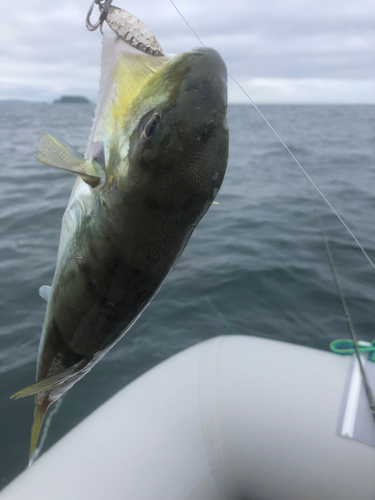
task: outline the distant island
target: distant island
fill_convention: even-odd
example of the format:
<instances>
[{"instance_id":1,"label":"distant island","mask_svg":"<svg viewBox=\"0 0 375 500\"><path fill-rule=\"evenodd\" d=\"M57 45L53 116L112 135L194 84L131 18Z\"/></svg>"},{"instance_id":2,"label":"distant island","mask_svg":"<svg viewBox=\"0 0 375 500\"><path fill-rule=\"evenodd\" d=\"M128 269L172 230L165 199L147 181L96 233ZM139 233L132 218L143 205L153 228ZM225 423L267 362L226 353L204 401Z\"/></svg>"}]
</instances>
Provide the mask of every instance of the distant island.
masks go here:
<instances>
[{"instance_id":1,"label":"distant island","mask_svg":"<svg viewBox=\"0 0 375 500\"><path fill-rule=\"evenodd\" d=\"M86 97L80 96L67 95L63 95L60 99L56 100L53 101L53 103L61 104L72 103L90 103L90 102Z\"/></svg>"}]
</instances>

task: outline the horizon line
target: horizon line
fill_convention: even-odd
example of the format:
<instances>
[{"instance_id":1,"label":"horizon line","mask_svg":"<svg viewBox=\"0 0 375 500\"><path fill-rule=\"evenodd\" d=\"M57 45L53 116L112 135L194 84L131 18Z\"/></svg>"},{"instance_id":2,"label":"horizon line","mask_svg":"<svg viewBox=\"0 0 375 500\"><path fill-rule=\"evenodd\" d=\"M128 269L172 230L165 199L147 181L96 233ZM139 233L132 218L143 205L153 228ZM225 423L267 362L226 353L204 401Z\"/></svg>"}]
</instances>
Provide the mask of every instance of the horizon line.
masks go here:
<instances>
[{"instance_id":1,"label":"horizon line","mask_svg":"<svg viewBox=\"0 0 375 500\"><path fill-rule=\"evenodd\" d=\"M255 104L260 105L341 105L375 105L375 102L313 102L309 101L301 102L286 101L280 102L276 101L272 102L263 102L259 101ZM36 100L17 98L0 98L0 103L17 103L40 104L58 104L53 100ZM245 102L228 102L228 105L245 105L252 106L254 105L250 102L243 101ZM83 95L78 97L84 97L89 101L86 103L82 102L77 104L85 104L96 105L96 102L92 101ZM69 103L61 103L64 104L71 104ZM77 97L75 96L68 96L71 97Z\"/></svg>"}]
</instances>

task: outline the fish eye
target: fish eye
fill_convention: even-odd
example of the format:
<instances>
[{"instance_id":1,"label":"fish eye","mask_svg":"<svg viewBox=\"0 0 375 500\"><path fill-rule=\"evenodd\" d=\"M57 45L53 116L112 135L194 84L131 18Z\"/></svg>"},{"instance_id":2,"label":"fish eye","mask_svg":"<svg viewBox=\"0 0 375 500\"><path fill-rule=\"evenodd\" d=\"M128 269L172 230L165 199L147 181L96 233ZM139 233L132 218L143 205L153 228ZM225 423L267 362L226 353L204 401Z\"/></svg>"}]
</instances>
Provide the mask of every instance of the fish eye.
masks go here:
<instances>
[{"instance_id":1,"label":"fish eye","mask_svg":"<svg viewBox=\"0 0 375 500\"><path fill-rule=\"evenodd\" d=\"M140 135L141 141L145 141L150 138L150 137L153 133L157 125L160 121L160 116L158 113L154 113L151 117L148 118L145 124L141 124L141 128L142 128Z\"/></svg>"}]
</instances>

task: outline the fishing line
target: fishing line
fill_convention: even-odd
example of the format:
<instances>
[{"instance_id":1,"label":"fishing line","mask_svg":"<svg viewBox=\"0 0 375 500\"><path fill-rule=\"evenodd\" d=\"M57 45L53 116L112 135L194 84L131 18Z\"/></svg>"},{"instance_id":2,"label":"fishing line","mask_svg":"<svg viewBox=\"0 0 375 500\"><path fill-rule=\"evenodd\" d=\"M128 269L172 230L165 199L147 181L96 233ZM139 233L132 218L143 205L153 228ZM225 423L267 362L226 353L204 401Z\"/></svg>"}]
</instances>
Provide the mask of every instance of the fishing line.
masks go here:
<instances>
[{"instance_id":1,"label":"fishing line","mask_svg":"<svg viewBox=\"0 0 375 500\"><path fill-rule=\"evenodd\" d=\"M328 239L324 229L318 208L316 204L316 201L311 190L311 186L306 180L308 189L323 240L337 290L344 312L344 318L349 330L349 333L353 343L355 354L363 380L363 382L369 406L373 418L375 421L375 402L372 390L368 381L368 379L358 347L358 340L351 317L339 279L338 273L336 268Z\"/></svg>"},{"instance_id":2,"label":"fishing line","mask_svg":"<svg viewBox=\"0 0 375 500\"><path fill-rule=\"evenodd\" d=\"M338 275L328 240L324 230L323 226L316 204L315 199L311 192L310 184L312 185L337 217L344 227L354 240L372 267L375 269L375 265L357 238L339 214L319 188L295 156L282 138L274 128L242 86L228 73L229 78L233 81L249 100L256 110L266 123L304 174L306 179L309 181L308 186L313 203L314 209L322 236L334 279L344 312L344 315L354 347L356 356L360 369L371 413L375 421L375 403L372 391L370 387L358 348L358 341L347 305L339 280ZM190 30L203 47L203 43L172 0L170 1Z\"/></svg>"},{"instance_id":3,"label":"fishing line","mask_svg":"<svg viewBox=\"0 0 375 500\"><path fill-rule=\"evenodd\" d=\"M207 295L204 296L204 297L206 301L218 317L219 317L223 324L225 324L227 328L228 334L231 334L232 332L231 324L226 320L224 316L217 308L214 304L210 297Z\"/></svg>"},{"instance_id":4,"label":"fishing line","mask_svg":"<svg viewBox=\"0 0 375 500\"><path fill-rule=\"evenodd\" d=\"M258 107L253 100L239 83L228 73L228 77L233 81L249 100L256 110L266 123L299 167L306 177L316 190L333 212L347 231L349 233L368 261L375 271L375 265L355 235L342 218L323 193L300 163L287 145ZM204 44L184 17L173 1L171 0L170 1L190 30L198 40L203 47Z\"/></svg>"}]
</instances>

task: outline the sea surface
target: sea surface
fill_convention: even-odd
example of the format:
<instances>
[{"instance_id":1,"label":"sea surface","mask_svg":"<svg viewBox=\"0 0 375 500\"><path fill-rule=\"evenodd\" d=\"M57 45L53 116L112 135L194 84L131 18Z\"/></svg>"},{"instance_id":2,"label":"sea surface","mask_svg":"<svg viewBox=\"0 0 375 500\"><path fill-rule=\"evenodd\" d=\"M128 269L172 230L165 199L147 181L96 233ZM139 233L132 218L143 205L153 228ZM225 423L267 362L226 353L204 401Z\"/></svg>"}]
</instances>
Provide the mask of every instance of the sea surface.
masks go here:
<instances>
[{"instance_id":1,"label":"sea surface","mask_svg":"<svg viewBox=\"0 0 375 500\"><path fill-rule=\"evenodd\" d=\"M87 376L69 391L51 422L44 446L45 451L96 408L127 384L150 368L183 349L215 336L238 334L265 337L326 350L333 339L347 337L348 333L315 214L311 195L304 175L254 108L250 106L229 106L230 152L227 174L217 200L196 229L183 255L160 292L130 331ZM0 103L0 473L0 488L4 486L27 466L30 432L33 414L33 398L9 401L11 394L34 381L38 346L46 304L38 295L39 286L52 283L62 216L75 180L74 176L36 162L33 157L38 137L46 130L65 139L80 151L85 151L94 111L93 105L13 104ZM335 105L270 105L259 107L361 242L371 258L375 260L375 193L374 128L375 106ZM375 339L375 272L329 207L313 192L329 240L343 289L359 338L366 340Z\"/></svg>"}]
</instances>

